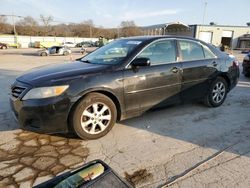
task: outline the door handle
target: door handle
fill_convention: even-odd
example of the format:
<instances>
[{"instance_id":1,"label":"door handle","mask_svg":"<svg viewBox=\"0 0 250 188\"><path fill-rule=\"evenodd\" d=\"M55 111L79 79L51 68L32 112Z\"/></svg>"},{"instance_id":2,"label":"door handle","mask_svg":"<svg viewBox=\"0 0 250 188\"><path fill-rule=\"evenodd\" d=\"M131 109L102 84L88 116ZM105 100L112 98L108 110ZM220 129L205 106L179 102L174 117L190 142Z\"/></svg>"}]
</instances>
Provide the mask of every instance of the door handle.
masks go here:
<instances>
[{"instance_id":1,"label":"door handle","mask_svg":"<svg viewBox=\"0 0 250 188\"><path fill-rule=\"evenodd\" d=\"M176 73L178 73L180 69L177 67L173 67L171 70L171 72Z\"/></svg>"},{"instance_id":2,"label":"door handle","mask_svg":"<svg viewBox=\"0 0 250 188\"><path fill-rule=\"evenodd\" d=\"M215 68L218 64L217 62L213 62L212 64Z\"/></svg>"}]
</instances>

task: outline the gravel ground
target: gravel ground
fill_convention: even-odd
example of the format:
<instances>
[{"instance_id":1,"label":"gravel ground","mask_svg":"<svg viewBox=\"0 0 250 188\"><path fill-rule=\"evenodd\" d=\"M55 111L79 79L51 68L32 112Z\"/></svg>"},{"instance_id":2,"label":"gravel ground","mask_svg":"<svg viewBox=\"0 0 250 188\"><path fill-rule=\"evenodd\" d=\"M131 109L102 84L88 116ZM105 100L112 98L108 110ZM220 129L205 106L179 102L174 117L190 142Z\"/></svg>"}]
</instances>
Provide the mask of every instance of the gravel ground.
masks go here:
<instances>
[{"instance_id":1,"label":"gravel ground","mask_svg":"<svg viewBox=\"0 0 250 188\"><path fill-rule=\"evenodd\" d=\"M175 106L159 110L148 112L139 117L117 123L110 133L101 139L90 141L83 141L77 138L71 138L67 136L38 134L20 130L10 114L10 108L8 102L9 85L14 81L15 77L30 69L49 64L60 62L68 63L73 59L80 57L79 49L73 49L73 56L43 57L36 56L36 49L9 49L0 51L0 180L0 187L30 187L57 175L62 172L76 168L85 163L94 159L102 159L107 163L119 174L137 187L155 187L159 186L182 187L250 187L250 118L249 114L250 106L250 79L241 75L239 83L229 94L224 104L218 108L208 108L200 104L195 103ZM236 55L241 62L244 55L235 52Z\"/></svg>"}]
</instances>

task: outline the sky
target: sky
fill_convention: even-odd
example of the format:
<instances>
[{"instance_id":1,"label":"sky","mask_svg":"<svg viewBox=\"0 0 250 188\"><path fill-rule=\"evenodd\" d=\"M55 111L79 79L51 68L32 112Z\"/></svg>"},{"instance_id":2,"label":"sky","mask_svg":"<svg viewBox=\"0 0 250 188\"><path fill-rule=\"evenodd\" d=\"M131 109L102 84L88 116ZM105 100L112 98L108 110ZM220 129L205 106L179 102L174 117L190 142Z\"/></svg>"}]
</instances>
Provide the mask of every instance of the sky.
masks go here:
<instances>
[{"instance_id":1,"label":"sky","mask_svg":"<svg viewBox=\"0 0 250 188\"><path fill-rule=\"evenodd\" d=\"M109 28L118 27L122 21L129 21L133 20L138 26L145 26L168 23L179 21L188 24L202 24L204 12L205 14L204 24L209 24L210 22L214 22L220 25L246 25L247 22L250 22L250 17L249 10L250 0L188 0L70 0L0 0L0 15L7 15L14 14L20 16L31 16L38 19L41 14L47 16L52 15L55 21L67 23L68 22L79 23L85 20L91 19L96 26L101 26ZM207 1L206 9L204 8Z\"/></svg>"}]
</instances>

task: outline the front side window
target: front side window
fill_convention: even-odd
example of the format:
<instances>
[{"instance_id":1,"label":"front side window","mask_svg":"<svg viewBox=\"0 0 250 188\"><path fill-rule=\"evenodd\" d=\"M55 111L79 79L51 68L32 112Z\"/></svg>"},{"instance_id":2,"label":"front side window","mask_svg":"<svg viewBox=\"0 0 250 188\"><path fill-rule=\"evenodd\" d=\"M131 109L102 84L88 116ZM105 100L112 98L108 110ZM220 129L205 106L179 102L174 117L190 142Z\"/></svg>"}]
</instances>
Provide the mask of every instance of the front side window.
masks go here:
<instances>
[{"instance_id":1,"label":"front side window","mask_svg":"<svg viewBox=\"0 0 250 188\"><path fill-rule=\"evenodd\" d=\"M137 57L138 58L149 58L151 62L151 65L155 65L165 63L175 62L176 60L176 53L175 42L172 40L164 40L166 41L161 41L155 42L144 49Z\"/></svg>"},{"instance_id":2,"label":"front side window","mask_svg":"<svg viewBox=\"0 0 250 188\"><path fill-rule=\"evenodd\" d=\"M200 60L205 58L202 46L198 43L193 42L189 41L179 41L179 44L182 57L182 60L185 61Z\"/></svg>"}]
</instances>

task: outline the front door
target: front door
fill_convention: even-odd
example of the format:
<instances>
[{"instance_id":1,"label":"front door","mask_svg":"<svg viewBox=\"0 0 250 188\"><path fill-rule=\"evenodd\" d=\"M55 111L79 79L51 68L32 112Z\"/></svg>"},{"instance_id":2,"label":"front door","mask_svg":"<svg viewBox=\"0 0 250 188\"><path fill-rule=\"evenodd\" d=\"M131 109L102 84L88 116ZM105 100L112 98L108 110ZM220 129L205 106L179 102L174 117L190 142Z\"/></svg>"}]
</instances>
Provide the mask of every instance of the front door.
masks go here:
<instances>
[{"instance_id":1,"label":"front door","mask_svg":"<svg viewBox=\"0 0 250 188\"><path fill-rule=\"evenodd\" d=\"M176 44L175 40L167 40L165 39L154 42L140 52L136 58L149 58L151 62L151 66L139 67L133 69L129 66L124 72L124 94L126 109L127 114L140 111L145 111L153 107L161 106L161 105L178 102L180 100L181 80L181 68L180 63L176 62L177 57L176 52Z\"/></svg>"}]
</instances>

